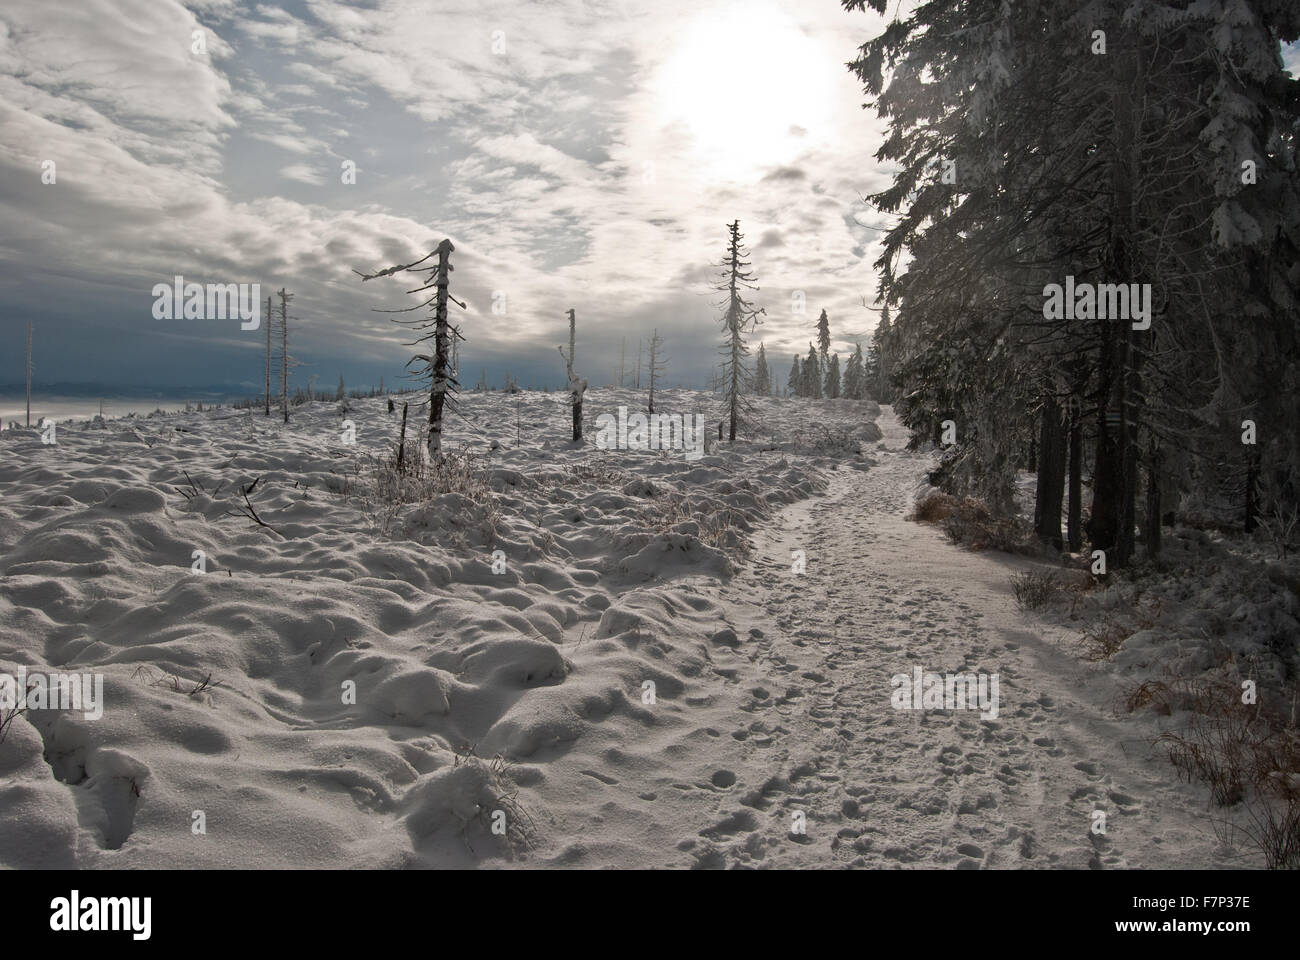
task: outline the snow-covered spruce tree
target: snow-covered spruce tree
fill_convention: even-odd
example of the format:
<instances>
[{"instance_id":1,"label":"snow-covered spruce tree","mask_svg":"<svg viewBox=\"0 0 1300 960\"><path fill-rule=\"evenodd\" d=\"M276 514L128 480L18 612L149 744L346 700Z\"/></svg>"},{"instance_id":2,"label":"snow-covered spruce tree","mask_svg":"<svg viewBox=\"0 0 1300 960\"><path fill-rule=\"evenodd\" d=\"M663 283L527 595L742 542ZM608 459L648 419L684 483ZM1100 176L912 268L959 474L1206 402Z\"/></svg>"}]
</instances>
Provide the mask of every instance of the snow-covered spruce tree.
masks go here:
<instances>
[{"instance_id":1,"label":"snow-covered spruce tree","mask_svg":"<svg viewBox=\"0 0 1300 960\"><path fill-rule=\"evenodd\" d=\"M764 344L760 341L760 347L756 358L753 382L753 391L755 395L765 397L771 395L771 375L766 357Z\"/></svg>"},{"instance_id":2,"label":"snow-covered spruce tree","mask_svg":"<svg viewBox=\"0 0 1300 960\"><path fill-rule=\"evenodd\" d=\"M409 325L422 332L411 345L433 342L433 354L415 354L407 364L419 364L414 375L428 378L430 392L427 448L431 460L439 460L441 453L444 407L454 403L459 384L451 369L451 341L460 334L448 321L448 301L454 302L464 310L465 305L449 295L450 254L455 250L450 239L444 239L426 256L410 264L400 264L369 275L356 271L365 281L406 271L424 275L424 284L406 292L412 294L433 290L428 299L410 308L379 312L396 313L410 312L424 308L432 308L431 315L411 321L396 319L395 322ZM419 266L434 257L437 261L426 267Z\"/></svg>"},{"instance_id":3,"label":"snow-covered spruce tree","mask_svg":"<svg viewBox=\"0 0 1300 960\"><path fill-rule=\"evenodd\" d=\"M881 317L873 333L864 368L864 388L873 398L882 403L892 403L895 399L891 378L890 347L891 326L889 305L887 301L882 306Z\"/></svg>"},{"instance_id":4,"label":"snow-covered spruce tree","mask_svg":"<svg viewBox=\"0 0 1300 960\"><path fill-rule=\"evenodd\" d=\"M853 354L851 354L847 363L844 380L844 395L850 399L860 400L864 398L864 371L863 364L864 360L860 343L858 343Z\"/></svg>"},{"instance_id":5,"label":"snow-covered spruce tree","mask_svg":"<svg viewBox=\"0 0 1300 960\"><path fill-rule=\"evenodd\" d=\"M1035 183L1029 165L1003 144L1011 132L1042 139L1043 118L991 110L990 102L1003 87L1008 70L1024 67L1027 58L1007 47L1016 27L1007 25L1009 14L991 0L975 0L974 6L940 1L888 26L881 36L863 46L861 58L853 65L879 113L890 118L891 133L879 155L903 161L891 187L870 198L875 207L888 213L903 211L886 237L881 260L881 300L898 307L895 335L882 315L868 360L874 394L886 402L899 384L898 412L917 442L939 439L943 420L956 423L959 445L945 460L954 492L980 495L994 510L1010 510L1020 415L1029 398L1014 367L1026 352L1004 348L1012 313L1023 306L1030 283L1017 263L1020 246L997 233L1024 212L1012 193L1017 184ZM1023 146L1027 156L1040 156L1043 148ZM890 349L898 339L902 348L896 357ZM971 24L971 29L951 30L958 23Z\"/></svg>"},{"instance_id":6,"label":"snow-covered spruce tree","mask_svg":"<svg viewBox=\"0 0 1300 960\"><path fill-rule=\"evenodd\" d=\"M838 352L832 356L827 368L825 394L828 399L835 399L841 397L841 387L840 366Z\"/></svg>"},{"instance_id":7,"label":"snow-covered spruce tree","mask_svg":"<svg viewBox=\"0 0 1300 960\"><path fill-rule=\"evenodd\" d=\"M653 414L655 410L654 405L654 391L656 385L662 377L666 369L667 358L663 356L663 339L658 336L656 327L649 342L649 350L647 370L649 384L648 413Z\"/></svg>"},{"instance_id":8,"label":"snow-covered spruce tree","mask_svg":"<svg viewBox=\"0 0 1300 960\"><path fill-rule=\"evenodd\" d=\"M822 308L817 323L817 354L820 377L819 392L821 396L829 396L826 387L826 378L829 372L829 351L831 342L828 316L826 310Z\"/></svg>"},{"instance_id":9,"label":"snow-covered spruce tree","mask_svg":"<svg viewBox=\"0 0 1300 960\"><path fill-rule=\"evenodd\" d=\"M787 380L787 389L790 397L796 397L801 396L802 382L802 368L799 356L795 355L793 359L792 367Z\"/></svg>"},{"instance_id":10,"label":"snow-covered spruce tree","mask_svg":"<svg viewBox=\"0 0 1300 960\"><path fill-rule=\"evenodd\" d=\"M567 311L569 321L569 351L566 355L562 346L558 348L561 354L566 359L566 371L572 406L572 441L579 442L583 439L583 415L582 410L584 393L588 386L587 380L578 378L573 369L576 332L576 317L574 308Z\"/></svg>"},{"instance_id":11,"label":"snow-covered spruce tree","mask_svg":"<svg viewBox=\"0 0 1300 960\"><path fill-rule=\"evenodd\" d=\"M724 339L721 345L721 382L725 417L729 420L728 437L730 441L735 441L738 423L750 410L750 404L743 394L750 392L752 375L745 366L745 358L749 352L744 340L746 334L756 328L763 310L752 306L743 296L743 289L758 290L753 281L757 278L746 269L751 265L743 258L747 255L742 242L738 219L728 226L730 236L727 253L722 262L721 282L715 289L727 293L726 311L722 319Z\"/></svg>"},{"instance_id":12,"label":"snow-covered spruce tree","mask_svg":"<svg viewBox=\"0 0 1300 960\"><path fill-rule=\"evenodd\" d=\"M809 355L804 359L802 382L804 396L813 399L820 399L822 395L822 373L817 352L814 346L810 343Z\"/></svg>"}]
</instances>

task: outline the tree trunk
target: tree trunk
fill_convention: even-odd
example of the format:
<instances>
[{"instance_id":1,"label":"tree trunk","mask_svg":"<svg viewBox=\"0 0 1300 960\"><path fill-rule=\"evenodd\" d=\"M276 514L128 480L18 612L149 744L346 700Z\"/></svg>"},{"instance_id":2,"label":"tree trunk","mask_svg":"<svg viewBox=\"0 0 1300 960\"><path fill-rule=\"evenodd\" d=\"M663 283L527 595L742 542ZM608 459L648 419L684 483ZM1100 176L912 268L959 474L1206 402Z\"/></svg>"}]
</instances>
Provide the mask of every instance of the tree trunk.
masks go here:
<instances>
[{"instance_id":1,"label":"tree trunk","mask_svg":"<svg viewBox=\"0 0 1300 960\"><path fill-rule=\"evenodd\" d=\"M272 333L271 329L272 323L272 297L268 295L265 321L266 327L266 351L265 374L265 401L264 416L269 417L270 413L271 363L272 344L271 339Z\"/></svg>"},{"instance_id":2,"label":"tree trunk","mask_svg":"<svg viewBox=\"0 0 1300 960\"><path fill-rule=\"evenodd\" d=\"M1130 403L1136 397L1130 395L1131 327L1127 318L1099 320L1102 326L1101 387L1098 397L1099 426L1093 504L1088 533L1093 548L1105 550L1109 567L1123 567L1131 559L1133 550L1133 528L1136 469ZM1117 74L1112 99L1115 121L1114 141L1116 152L1110 159L1112 198L1109 250L1105 263L1108 283L1129 283L1132 274L1127 241L1136 230L1133 200L1134 175L1132 150L1137 138L1131 89L1136 75L1136 54L1131 48L1117 51ZM1107 422L1107 410L1118 411L1118 421L1113 424Z\"/></svg>"},{"instance_id":3,"label":"tree trunk","mask_svg":"<svg viewBox=\"0 0 1300 960\"><path fill-rule=\"evenodd\" d=\"M1122 381L1121 404L1122 413L1119 436L1120 494L1119 524L1115 562L1119 566L1127 565L1136 555L1137 499L1141 455L1139 446L1140 406L1142 384L1140 372L1140 354L1136 345L1137 335L1132 329L1130 323L1124 323L1121 356Z\"/></svg>"},{"instance_id":4,"label":"tree trunk","mask_svg":"<svg viewBox=\"0 0 1300 960\"><path fill-rule=\"evenodd\" d=\"M1154 436L1150 436L1148 447L1147 470L1147 483L1144 527L1146 556L1150 559L1157 557L1162 547L1161 488L1161 455Z\"/></svg>"},{"instance_id":5,"label":"tree trunk","mask_svg":"<svg viewBox=\"0 0 1300 960\"><path fill-rule=\"evenodd\" d=\"M26 426L30 428L31 387L32 369L31 356L32 334L32 324L28 320L26 332Z\"/></svg>"},{"instance_id":6,"label":"tree trunk","mask_svg":"<svg viewBox=\"0 0 1300 960\"><path fill-rule=\"evenodd\" d=\"M279 292L281 303L282 348L281 359L280 394L283 422L287 424L289 420L287 389L287 371L289 360L287 345L288 340L287 323L287 304L288 296L286 291L283 287Z\"/></svg>"},{"instance_id":7,"label":"tree trunk","mask_svg":"<svg viewBox=\"0 0 1300 960\"><path fill-rule=\"evenodd\" d=\"M1082 435L1082 423L1078 408L1072 404L1069 432L1069 500L1067 526L1068 547L1071 552L1078 552L1082 545L1081 510L1081 485L1083 448Z\"/></svg>"},{"instance_id":8,"label":"tree trunk","mask_svg":"<svg viewBox=\"0 0 1300 960\"><path fill-rule=\"evenodd\" d=\"M449 239L445 239L437 247L438 265L435 275L435 350L431 384L428 447L430 458L435 460L440 456L442 429L443 411L449 378L449 339L447 313L447 302L449 279L449 255L455 248Z\"/></svg>"},{"instance_id":9,"label":"tree trunk","mask_svg":"<svg viewBox=\"0 0 1300 960\"><path fill-rule=\"evenodd\" d=\"M1120 487L1120 476L1117 447L1111 426L1108 422L1106 397L1110 391L1104 390L1100 399L1097 412L1098 417L1095 456L1093 491L1087 534L1091 548L1106 551L1109 556L1114 553L1118 534Z\"/></svg>"},{"instance_id":10,"label":"tree trunk","mask_svg":"<svg viewBox=\"0 0 1300 960\"><path fill-rule=\"evenodd\" d=\"M397 459L397 467L399 472L403 471L404 459L404 451L407 425L408 403L404 402L403 407Z\"/></svg>"},{"instance_id":11,"label":"tree trunk","mask_svg":"<svg viewBox=\"0 0 1300 960\"><path fill-rule=\"evenodd\" d=\"M573 308L567 312L569 320L569 352L566 358L566 368L573 407L572 434L572 439L575 443L581 441L583 428L582 415L583 396L587 387L587 380L578 378L573 368L576 338L576 313ZM564 352L561 346L560 351L563 357Z\"/></svg>"},{"instance_id":12,"label":"tree trunk","mask_svg":"<svg viewBox=\"0 0 1300 960\"><path fill-rule=\"evenodd\" d=\"M1042 542L1049 543L1059 550L1063 545L1061 533L1061 506L1064 491L1067 447L1065 430L1062 423L1060 407L1054 397L1048 396L1044 402L1042 411L1035 513L1035 528L1037 536Z\"/></svg>"},{"instance_id":13,"label":"tree trunk","mask_svg":"<svg viewBox=\"0 0 1300 960\"><path fill-rule=\"evenodd\" d=\"M1258 447L1251 447L1248 457L1245 498L1245 517L1244 528L1247 533L1253 532L1258 527L1258 485L1260 469L1260 456Z\"/></svg>"}]
</instances>

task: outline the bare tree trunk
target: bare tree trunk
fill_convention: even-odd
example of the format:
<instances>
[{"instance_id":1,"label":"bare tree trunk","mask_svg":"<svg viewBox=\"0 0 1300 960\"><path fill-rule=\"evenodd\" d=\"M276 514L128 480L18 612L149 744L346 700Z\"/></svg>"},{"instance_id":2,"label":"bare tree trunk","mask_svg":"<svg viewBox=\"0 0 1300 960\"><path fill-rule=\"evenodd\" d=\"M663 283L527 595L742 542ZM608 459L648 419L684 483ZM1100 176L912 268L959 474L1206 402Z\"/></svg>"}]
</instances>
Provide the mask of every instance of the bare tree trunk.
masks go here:
<instances>
[{"instance_id":1,"label":"bare tree trunk","mask_svg":"<svg viewBox=\"0 0 1300 960\"><path fill-rule=\"evenodd\" d=\"M270 417L270 403L272 338L272 298L269 294L267 299L265 323L266 329L265 387L265 416Z\"/></svg>"},{"instance_id":2,"label":"bare tree trunk","mask_svg":"<svg viewBox=\"0 0 1300 960\"><path fill-rule=\"evenodd\" d=\"M31 352L32 354L32 322L28 321L26 327L26 426L30 429L31 386L32 372Z\"/></svg>"},{"instance_id":3,"label":"bare tree trunk","mask_svg":"<svg viewBox=\"0 0 1300 960\"><path fill-rule=\"evenodd\" d=\"M567 312L569 319L569 354L565 356L567 373L572 402L572 438L574 442L580 442L582 438L583 421L582 416L583 395L588 385L586 379L578 379L573 369L576 335L576 319L575 310L571 308ZM560 347L560 352L564 357L564 349Z\"/></svg>"},{"instance_id":4,"label":"bare tree trunk","mask_svg":"<svg viewBox=\"0 0 1300 960\"><path fill-rule=\"evenodd\" d=\"M654 414L654 390L656 379L657 341L657 328L650 343L649 366L649 386L648 409L649 414ZM640 367L640 344L639 342L638 371L638 380Z\"/></svg>"},{"instance_id":5,"label":"bare tree trunk","mask_svg":"<svg viewBox=\"0 0 1300 960\"><path fill-rule=\"evenodd\" d=\"M402 418L399 441L399 446L397 458L397 467L399 472L402 471L404 462L404 452L407 423L408 408L409 404L404 401L403 405Z\"/></svg>"},{"instance_id":6,"label":"bare tree trunk","mask_svg":"<svg viewBox=\"0 0 1300 960\"><path fill-rule=\"evenodd\" d=\"M281 304L281 333L282 341L280 383L280 397L283 422L287 424L289 420L287 388L287 371L289 363L288 345L288 327L287 302L291 297L283 287L278 293Z\"/></svg>"},{"instance_id":7,"label":"bare tree trunk","mask_svg":"<svg viewBox=\"0 0 1300 960\"><path fill-rule=\"evenodd\" d=\"M436 290L435 315L435 351L430 401L428 449L431 459L436 459L440 454L444 403L448 385L449 349L449 339L447 313L447 302L449 279L449 255L455 248L449 239L445 239L437 246L438 263L434 282Z\"/></svg>"}]
</instances>

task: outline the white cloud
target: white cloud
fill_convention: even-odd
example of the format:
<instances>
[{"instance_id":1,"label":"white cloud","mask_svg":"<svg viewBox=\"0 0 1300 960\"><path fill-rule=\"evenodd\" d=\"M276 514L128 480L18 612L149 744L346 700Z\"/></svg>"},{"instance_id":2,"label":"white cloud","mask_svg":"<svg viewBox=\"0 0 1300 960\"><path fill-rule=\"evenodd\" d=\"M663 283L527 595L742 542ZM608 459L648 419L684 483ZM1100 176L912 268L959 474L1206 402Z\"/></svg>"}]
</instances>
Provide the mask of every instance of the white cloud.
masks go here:
<instances>
[{"instance_id":1,"label":"white cloud","mask_svg":"<svg viewBox=\"0 0 1300 960\"><path fill-rule=\"evenodd\" d=\"M325 181L324 175L316 168L303 164L296 164L281 168L280 175L284 178L311 185L323 185Z\"/></svg>"}]
</instances>

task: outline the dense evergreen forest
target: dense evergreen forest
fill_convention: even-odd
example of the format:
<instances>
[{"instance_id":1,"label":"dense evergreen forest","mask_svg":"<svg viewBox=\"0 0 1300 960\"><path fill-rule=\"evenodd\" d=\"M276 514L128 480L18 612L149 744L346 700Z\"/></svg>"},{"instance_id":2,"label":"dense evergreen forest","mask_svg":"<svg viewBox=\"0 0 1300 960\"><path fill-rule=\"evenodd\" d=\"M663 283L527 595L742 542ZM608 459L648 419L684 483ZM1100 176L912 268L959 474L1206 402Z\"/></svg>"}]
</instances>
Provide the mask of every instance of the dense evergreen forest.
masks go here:
<instances>
[{"instance_id":1,"label":"dense evergreen forest","mask_svg":"<svg viewBox=\"0 0 1300 960\"><path fill-rule=\"evenodd\" d=\"M885 226L879 295L886 308L868 362L882 399L893 402L918 443L950 436L941 476L948 492L977 497L994 510L1009 511L1016 469L1037 472L1036 535L1049 544L1104 551L1112 568L1160 552L1162 523L1191 522L1228 529L1294 529L1300 495L1297 349L1300 318L1300 176L1296 164L1300 83L1284 71L1279 46L1300 36L1300 5L1288 0L1132 4L1115 0L936 0L889 24L850 64L889 131L876 157L897 167L891 186L870 197ZM844 0L847 9L887 12L887 0Z\"/></svg>"}]
</instances>

